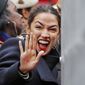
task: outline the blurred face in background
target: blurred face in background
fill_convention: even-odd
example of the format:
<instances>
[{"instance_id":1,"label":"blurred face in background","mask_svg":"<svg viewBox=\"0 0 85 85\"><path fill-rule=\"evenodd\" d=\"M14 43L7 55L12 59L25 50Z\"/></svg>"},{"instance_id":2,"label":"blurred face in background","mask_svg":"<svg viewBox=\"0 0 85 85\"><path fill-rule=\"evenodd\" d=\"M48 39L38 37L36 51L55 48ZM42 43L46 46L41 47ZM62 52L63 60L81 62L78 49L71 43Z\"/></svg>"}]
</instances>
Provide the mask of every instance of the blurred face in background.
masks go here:
<instances>
[{"instance_id":1,"label":"blurred face in background","mask_svg":"<svg viewBox=\"0 0 85 85\"><path fill-rule=\"evenodd\" d=\"M22 19L23 25L24 27L23 32L27 32L28 26L28 21L29 13L31 9L31 7L27 7L29 8L18 9L18 13L19 13L23 16Z\"/></svg>"},{"instance_id":2,"label":"blurred face in background","mask_svg":"<svg viewBox=\"0 0 85 85\"><path fill-rule=\"evenodd\" d=\"M14 24L19 35L23 27L22 22L22 16L18 13L14 4L10 1L8 1L8 5L7 9L9 12L9 18L8 16L9 20L11 20Z\"/></svg>"},{"instance_id":3,"label":"blurred face in background","mask_svg":"<svg viewBox=\"0 0 85 85\"><path fill-rule=\"evenodd\" d=\"M36 37L37 45L37 50L38 52L42 50L46 53L43 54L46 55L49 51L50 53L50 51L56 44L59 38L59 27L57 18L54 14L42 12L43 13L39 13L38 16L37 14L31 24L30 29L31 27L31 30Z\"/></svg>"}]
</instances>

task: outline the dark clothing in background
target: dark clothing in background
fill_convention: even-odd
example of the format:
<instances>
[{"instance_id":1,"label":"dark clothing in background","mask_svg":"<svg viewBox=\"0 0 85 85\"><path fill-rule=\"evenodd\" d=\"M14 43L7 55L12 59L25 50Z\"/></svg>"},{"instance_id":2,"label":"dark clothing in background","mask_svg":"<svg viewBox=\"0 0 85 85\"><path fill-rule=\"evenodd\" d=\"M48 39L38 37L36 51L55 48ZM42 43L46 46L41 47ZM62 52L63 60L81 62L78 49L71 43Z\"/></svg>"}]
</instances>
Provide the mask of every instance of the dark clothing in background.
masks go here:
<instances>
[{"instance_id":1,"label":"dark clothing in background","mask_svg":"<svg viewBox=\"0 0 85 85\"><path fill-rule=\"evenodd\" d=\"M8 34L4 32L0 32L0 41L4 42L9 38L10 38L12 37Z\"/></svg>"}]
</instances>

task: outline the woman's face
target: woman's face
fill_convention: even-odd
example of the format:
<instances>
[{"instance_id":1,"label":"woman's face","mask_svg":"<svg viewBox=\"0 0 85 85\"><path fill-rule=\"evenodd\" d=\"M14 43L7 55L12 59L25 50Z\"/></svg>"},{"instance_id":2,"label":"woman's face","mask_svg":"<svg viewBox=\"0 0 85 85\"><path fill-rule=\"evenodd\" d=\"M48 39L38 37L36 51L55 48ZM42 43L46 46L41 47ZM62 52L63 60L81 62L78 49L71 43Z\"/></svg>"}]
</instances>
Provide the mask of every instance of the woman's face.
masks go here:
<instances>
[{"instance_id":1,"label":"woman's face","mask_svg":"<svg viewBox=\"0 0 85 85\"><path fill-rule=\"evenodd\" d=\"M32 23L31 24L31 32L32 30L33 34L35 34L35 35L37 39L36 38L37 42L37 50L38 52L42 50L46 53L43 54L45 55L51 50L54 45L56 45L57 42L59 37L59 27L58 23L57 18L56 16L50 13L40 13L36 16L35 17Z\"/></svg>"}]
</instances>

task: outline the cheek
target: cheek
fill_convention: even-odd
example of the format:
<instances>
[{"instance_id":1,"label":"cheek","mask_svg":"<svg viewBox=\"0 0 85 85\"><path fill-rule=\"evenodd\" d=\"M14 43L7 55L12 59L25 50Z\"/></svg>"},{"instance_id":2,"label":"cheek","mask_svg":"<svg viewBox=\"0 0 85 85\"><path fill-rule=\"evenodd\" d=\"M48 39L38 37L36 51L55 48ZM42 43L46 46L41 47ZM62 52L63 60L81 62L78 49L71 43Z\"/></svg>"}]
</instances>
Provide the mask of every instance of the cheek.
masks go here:
<instances>
[{"instance_id":1,"label":"cheek","mask_svg":"<svg viewBox=\"0 0 85 85\"><path fill-rule=\"evenodd\" d=\"M33 31L33 33L36 37L40 35L41 33L41 32L37 30L35 28L31 30L32 33Z\"/></svg>"},{"instance_id":2,"label":"cheek","mask_svg":"<svg viewBox=\"0 0 85 85\"><path fill-rule=\"evenodd\" d=\"M59 36L60 35L54 35L51 37L51 41L52 45L54 45L58 42Z\"/></svg>"}]
</instances>

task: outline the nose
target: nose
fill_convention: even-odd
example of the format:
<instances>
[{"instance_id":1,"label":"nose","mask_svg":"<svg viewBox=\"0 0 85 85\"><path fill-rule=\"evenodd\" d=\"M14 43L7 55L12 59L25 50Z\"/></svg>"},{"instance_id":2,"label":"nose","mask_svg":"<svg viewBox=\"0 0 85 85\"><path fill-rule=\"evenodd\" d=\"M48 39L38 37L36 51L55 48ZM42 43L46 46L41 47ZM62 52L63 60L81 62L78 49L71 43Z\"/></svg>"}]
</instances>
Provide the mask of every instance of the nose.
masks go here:
<instances>
[{"instance_id":1,"label":"nose","mask_svg":"<svg viewBox=\"0 0 85 85\"><path fill-rule=\"evenodd\" d=\"M17 18L20 22L24 22L22 20L23 16L21 14L17 13Z\"/></svg>"},{"instance_id":2,"label":"nose","mask_svg":"<svg viewBox=\"0 0 85 85\"><path fill-rule=\"evenodd\" d=\"M20 13L16 12L14 13L18 20L19 19L23 17Z\"/></svg>"},{"instance_id":3,"label":"nose","mask_svg":"<svg viewBox=\"0 0 85 85\"><path fill-rule=\"evenodd\" d=\"M44 38L49 38L50 36L48 31L46 30L42 31L41 37L42 36Z\"/></svg>"},{"instance_id":4,"label":"nose","mask_svg":"<svg viewBox=\"0 0 85 85\"><path fill-rule=\"evenodd\" d=\"M22 15L18 13L18 17L22 18L23 16Z\"/></svg>"}]
</instances>

